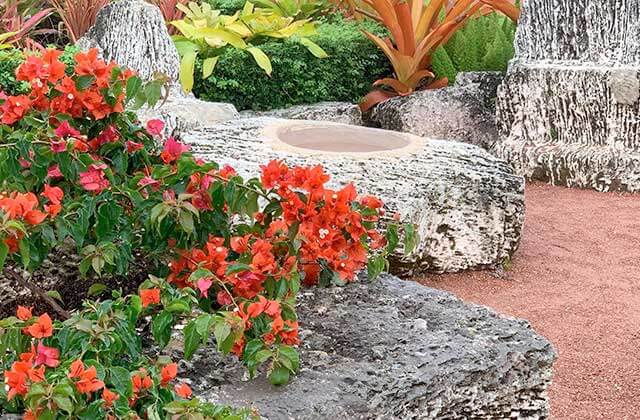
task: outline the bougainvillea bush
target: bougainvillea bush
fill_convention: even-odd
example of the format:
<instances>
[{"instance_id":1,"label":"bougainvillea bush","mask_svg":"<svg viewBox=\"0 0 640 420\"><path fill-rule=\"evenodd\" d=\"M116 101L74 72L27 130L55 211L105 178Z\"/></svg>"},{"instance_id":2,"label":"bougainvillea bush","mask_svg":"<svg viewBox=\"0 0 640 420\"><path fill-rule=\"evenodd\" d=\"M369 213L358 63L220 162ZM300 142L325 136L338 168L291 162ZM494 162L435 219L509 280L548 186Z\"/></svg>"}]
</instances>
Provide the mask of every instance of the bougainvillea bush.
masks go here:
<instances>
[{"instance_id":1,"label":"bougainvillea bush","mask_svg":"<svg viewBox=\"0 0 640 420\"><path fill-rule=\"evenodd\" d=\"M159 100L161 86L156 82L144 84L132 72L99 59L95 50L76 54L73 67L60 62L60 51L48 50L40 56L29 56L16 72L17 80L30 82L28 94L0 98L0 262L4 276L29 289L52 306L51 314L32 314L31 308L19 307L16 316L0 321L0 352L6 387L0 394L0 400L7 411L24 411L40 418L124 418L243 418L252 412L237 412L191 399L188 385L176 381L177 365L166 357L141 350L140 332L148 329L160 350L170 342L173 324L184 323L184 357L188 358L212 336L219 351L236 354L254 375L261 366L273 384L284 384L299 367L296 295L301 285L345 284L365 267L373 278L387 267L386 256L398 245L399 228L391 223L383 236L375 227L383 213L381 201L371 196L359 197L353 184L334 191L326 187L329 177L321 167L290 167L279 161L265 163L259 178L244 180L231 168L193 158L188 146L173 138L162 139L163 123L154 119L141 128L134 113L125 108ZM82 257L78 271L83 275L126 275L133 265L143 266L150 274L135 295L121 296L117 290L103 301L86 301L83 311L70 313L28 277L53 251L70 247ZM416 238L405 228L405 251L409 251Z\"/></svg>"}]
</instances>

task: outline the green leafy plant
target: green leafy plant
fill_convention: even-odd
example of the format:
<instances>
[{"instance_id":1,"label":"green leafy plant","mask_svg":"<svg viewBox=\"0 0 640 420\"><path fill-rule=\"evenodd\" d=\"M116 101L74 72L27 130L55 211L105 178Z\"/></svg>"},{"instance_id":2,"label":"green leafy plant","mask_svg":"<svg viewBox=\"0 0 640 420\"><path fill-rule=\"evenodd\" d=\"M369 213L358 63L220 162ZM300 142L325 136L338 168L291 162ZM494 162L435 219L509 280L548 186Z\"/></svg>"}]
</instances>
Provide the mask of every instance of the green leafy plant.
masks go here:
<instances>
[{"instance_id":1,"label":"green leafy plant","mask_svg":"<svg viewBox=\"0 0 640 420\"><path fill-rule=\"evenodd\" d=\"M275 159L262 167L260 177L244 180L231 168L196 159L178 139L162 137L163 123L154 119L141 128L134 113L125 109L159 101L161 86L157 80L144 85L131 71L99 59L97 50L77 54L71 69L60 60L61 51L47 50L40 56L30 55L16 71L16 80L29 82L29 92L0 99L0 181L4 192L0 198L0 266L6 276L48 303L62 323L55 323L44 313L34 320L28 308L19 308L18 317L2 321L0 353L8 389L3 406L19 411L26 409L33 415L89 418L112 407L156 419L165 412L190 418L216 418L217 408L184 400L189 393L184 387L167 390L163 370L171 361L141 358L135 331L142 319L150 319L150 333L160 350L168 344L174 324L184 323L184 357L188 359L212 337L220 351L237 355L253 376L262 365L273 385L283 384L298 370L299 359L295 346L299 343L296 298L301 285L341 285L353 280L357 272L365 268L373 279L388 267L387 258L399 241L399 227L391 224L385 235L377 230L383 204L373 196L359 196L352 183L337 190L326 188L329 177L321 167L291 167ZM134 260L150 274L139 286L138 295L126 296L112 295L113 300L86 303L87 312L71 313L29 277L55 249L71 245L82 258L78 268L81 275L127 275ZM416 243L412 225L404 228L406 251ZM129 397L124 405L103 389Z\"/></svg>"},{"instance_id":2,"label":"green leafy plant","mask_svg":"<svg viewBox=\"0 0 640 420\"><path fill-rule=\"evenodd\" d=\"M259 47L270 57L273 67L272 75L268 76L257 66L249 55L239 50L230 49L220 55L216 71L209 78L202 78L202 59L196 62L194 94L204 100L233 103L239 110L249 109L262 110L288 107L294 105L327 101L340 101L356 103L369 91L372 82L391 73L389 62L381 51L362 34L362 28L383 37L386 31L373 21L355 21L332 16L331 21L320 24L316 34L309 38L327 52L328 58L318 60L302 45L292 40L274 40L265 42Z\"/></svg>"},{"instance_id":3,"label":"green leafy plant","mask_svg":"<svg viewBox=\"0 0 640 420\"><path fill-rule=\"evenodd\" d=\"M442 87L448 83L447 79L436 79L431 69L431 55L440 46L446 43L461 26L470 18L490 8L501 12L516 21L520 10L507 0L458 0L451 2L444 0L430 0L427 5L421 0L362 0L375 10L377 19L390 31L390 38L383 39L373 34L365 33L387 56L394 68L394 78L384 78L375 82L373 86L381 88L373 91L364 98L360 105L364 112L381 102L395 96L409 94L417 89Z\"/></svg>"},{"instance_id":4,"label":"green leafy plant","mask_svg":"<svg viewBox=\"0 0 640 420\"><path fill-rule=\"evenodd\" d=\"M476 17L468 20L465 25L452 36L448 43L433 54L432 63L433 72L440 78L446 77L452 84L458 72L471 71L505 71L509 61L515 52L513 44L515 36L516 24L510 19L495 12L487 15Z\"/></svg>"},{"instance_id":5,"label":"green leafy plant","mask_svg":"<svg viewBox=\"0 0 640 420\"><path fill-rule=\"evenodd\" d=\"M270 75L272 71L271 61L258 45L268 39L286 39L291 38L303 45L316 57L322 58L327 56L323 49L308 38L316 32L314 23L307 20L295 20L290 17L284 17L262 9L256 9L252 3L247 2L242 10L231 16L222 15L205 3L200 6L192 2L187 6L177 5L186 14L184 19L172 22L182 35L173 38L181 57L180 78L184 91L191 91L194 81L195 64L198 57L203 58L202 71L203 79L212 74L221 54L226 50L232 48L249 52L260 68Z\"/></svg>"},{"instance_id":6,"label":"green leafy plant","mask_svg":"<svg viewBox=\"0 0 640 420\"><path fill-rule=\"evenodd\" d=\"M327 13L330 8L330 3L325 0L252 0L257 6L279 16L287 17L291 17L297 20L306 19L315 19Z\"/></svg>"}]
</instances>

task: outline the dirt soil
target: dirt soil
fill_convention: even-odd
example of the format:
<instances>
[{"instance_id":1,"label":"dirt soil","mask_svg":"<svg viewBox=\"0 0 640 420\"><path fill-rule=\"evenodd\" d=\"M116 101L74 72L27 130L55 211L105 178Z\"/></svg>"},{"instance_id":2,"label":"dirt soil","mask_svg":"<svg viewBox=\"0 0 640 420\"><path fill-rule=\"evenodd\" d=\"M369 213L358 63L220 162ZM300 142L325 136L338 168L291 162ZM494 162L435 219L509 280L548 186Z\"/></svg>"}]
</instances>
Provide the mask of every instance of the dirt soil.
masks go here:
<instances>
[{"instance_id":1,"label":"dirt soil","mask_svg":"<svg viewBox=\"0 0 640 420\"><path fill-rule=\"evenodd\" d=\"M512 262L510 269L503 273L475 272L451 275L429 276L420 282L426 285L450 291L468 301L489 306L503 313L528 319L536 330L554 344L559 354L554 370L554 379L550 394L553 419L640 419L640 195L625 195L573 189L531 183L526 190L526 219L522 243Z\"/></svg>"}]
</instances>

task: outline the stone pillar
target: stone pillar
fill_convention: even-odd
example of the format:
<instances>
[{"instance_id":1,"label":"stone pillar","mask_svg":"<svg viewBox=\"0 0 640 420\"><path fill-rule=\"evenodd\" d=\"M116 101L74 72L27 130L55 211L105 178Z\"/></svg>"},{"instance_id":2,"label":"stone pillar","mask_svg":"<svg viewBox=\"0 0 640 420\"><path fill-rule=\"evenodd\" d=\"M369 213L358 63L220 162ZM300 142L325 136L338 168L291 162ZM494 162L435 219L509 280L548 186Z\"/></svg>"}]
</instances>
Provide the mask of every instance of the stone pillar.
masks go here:
<instances>
[{"instance_id":1,"label":"stone pillar","mask_svg":"<svg viewBox=\"0 0 640 420\"><path fill-rule=\"evenodd\" d=\"M509 161L519 173L531 178L573 187L592 188L602 191L636 191L640 190L640 51L640 0L525 0L516 37L516 54L509 66L508 73L498 92L497 107L497 122L501 139L494 147L494 152Z\"/></svg>"},{"instance_id":2,"label":"stone pillar","mask_svg":"<svg viewBox=\"0 0 640 420\"><path fill-rule=\"evenodd\" d=\"M110 3L101 9L94 25L77 44L81 49L99 48L104 58L135 70L142 79L151 80L156 72L167 76L169 80L169 96L161 107L152 109L144 108L137 113L143 122L153 118L161 118L165 123L165 135L177 135L198 127L213 124L230 119L238 118L238 112L232 104L207 102L196 99L192 95L184 96L178 81L180 59L176 48L166 28L164 20L159 8L143 0L119 0Z\"/></svg>"}]
</instances>

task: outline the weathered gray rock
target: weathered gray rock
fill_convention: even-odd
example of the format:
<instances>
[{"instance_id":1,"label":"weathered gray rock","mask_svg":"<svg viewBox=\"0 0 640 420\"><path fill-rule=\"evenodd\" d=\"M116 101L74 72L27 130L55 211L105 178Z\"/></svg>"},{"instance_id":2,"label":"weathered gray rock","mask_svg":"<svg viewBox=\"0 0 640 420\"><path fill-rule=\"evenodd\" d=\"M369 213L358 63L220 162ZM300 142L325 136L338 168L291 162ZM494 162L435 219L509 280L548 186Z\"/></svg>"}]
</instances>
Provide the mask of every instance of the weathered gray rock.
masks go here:
<instances>
[{"instance_id":1,"label":"weathered gray rock","mask_svg":"<svg viewBox=\"0 0 640 420\"><path fill-rule=\"evenodd\" d=\"M410 152L402 153L392 150L368 153L312 152L287 148L266 133L276 127L305 127L309 125L333 130L326 142L340 144L343 140L335 138L336 130L365 130L363 136L389 138L389 143L397 137L409 135L332 123L284 120L262 117L231 121L193 131L182 137L199 156L235 167L244 176L256 176L260 166L273 159L283 159L292 164L323 164L330 175L334 187L352 182L358 187L360 192L376 195L385 201L389 216L398 212L404 222L415 223L421 240L415 252L407 257L397 255L393 265L397 270L418 272L423 271L452 272L467 269L495 266L511 256L518 247L524 218L524 179L513 174L511 167L478 147L458 142L422 139L409 146Z\"/></svg>"},{"instance_id":2,"label":"weathered gray rock","mask_svg":"<svg viewBox=\"0 0 640 420\"><path fill-rule=\"evenodd\" d=\"M254 117L265 116L288 119L314 120L334 122L355 125L363 125L362 114L358 106L354 104L343 102L320 102L320 103L305 105L297 105L289 108L267 111L258 111L246 110L240 112L241 117L249 118Z\"/></svg>"},{"instance_id":3,"label":"weathered gray rock","mask_svg":"<svg viewBox=\"0 0 640 420\"><path fill-rule=\"evenodd\" d=\"M497 139L494 108L492 97L495 98L495 88L501 76L499 72L486 75L475 73L459 77L455 85L440 89L419 91L407 96L393 98L378 105L371 112L370 119L373 124L385 129L400 131L426 137L461 141L489 149Z\"/></svg>"},{"instance_id":4,"label":"weathered gray rock","mask_svg":"<svg viewBox=\"0 0 640 420\"><path fill-rule=\"evenodd\" d=\"M108 4L99 11L94 25L77 44L81 49L99 48L106 60L113 61L137 71L140 77L146 80L151 80L156 72L166 75L173 82L177 82L179 73L179 55L167 31L163 17L159 9L155 6L143 0L119 0Z\"/></svg>"},{"instance_id":5,"label":"weathered gray rock","mask_svg":"<svg viewBox=\"0 0 640 420\"><path fill-rule=\"evenodd\" d=\"M239 113L233 104L202 101L191 96L170 95L166 102L157 108L144 108L137 112L141 121L145 122L151 119L160 119L165 122L165 136L170 135L179 135L199 127L204 127L228 120L239 118Z\"/></svg>"},{"instance_id":6,"label":"weathered gray rock","mask_svg":"<svg viewBox=\"0 0 640 420\"><path fill-rule=\"evenodd\" d=\"M274 388L262 378L247 382L243 377L244 369L229 358L223 359L214 352L198 353L187 373L197 394L210 400L239 406L255 406L263 417L271 420L350 419L541 419L549 416L547 388L551 380L555 351L547 340L534 332L527 321L500 316L488 308L465 303L450 294L386 275L370 284L353 284L343 288L309 290L301 297L298 311L301 328L301 371L286 387Z\"/></svg>"},{"instance_id":7,"label":"weathered gray rock","mask_svg":"<svg viewBox=\"0 0 640 420\"><path fill-rule=\"evenodd\" d=\"M568 0L560 2L553 0L525 1L516 37L516 55L500 88L497 103L497 117L500 140L493 149L494 153L512 163L518 173L557 184L608 191L640 191L640 102L640 3L635 0Z\"/></svg>"}]
</instances>

